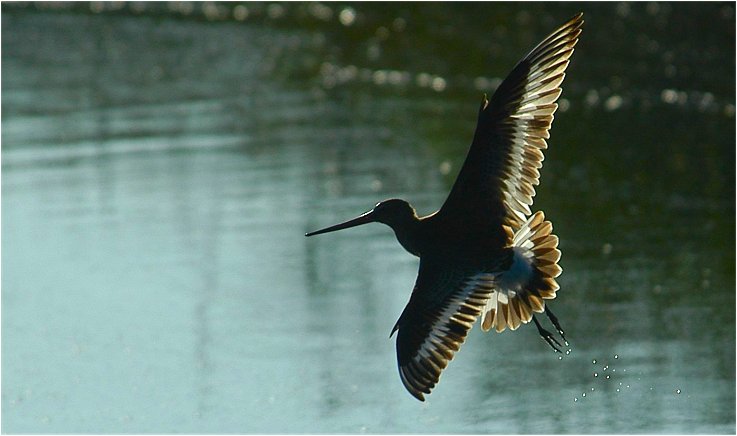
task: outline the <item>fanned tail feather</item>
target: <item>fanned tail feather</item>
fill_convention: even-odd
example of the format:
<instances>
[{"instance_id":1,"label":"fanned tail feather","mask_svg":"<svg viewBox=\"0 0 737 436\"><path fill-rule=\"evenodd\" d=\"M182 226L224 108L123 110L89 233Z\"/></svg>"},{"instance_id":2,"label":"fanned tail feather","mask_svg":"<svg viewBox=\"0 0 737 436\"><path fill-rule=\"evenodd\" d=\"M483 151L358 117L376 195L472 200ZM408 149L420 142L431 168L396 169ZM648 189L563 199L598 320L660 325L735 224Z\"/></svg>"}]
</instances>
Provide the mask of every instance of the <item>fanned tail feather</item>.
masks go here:
<instances>
[{"instance_id":1,"label":"fanned tail feather","mask_svg":"<svg viewBox=\"0 0 737 436\"><path fill-rule=\"evenodd\" d=\"M497 285L486 306L481 328L486 332L493 328L498 332L502 332L508 327L515 331L520 325L528 323L532 318L533 312L541 313L545 311L545 300L554 299L559 286L555 279L563 270L558 264L561 254L557 247L559 239L552 232L552 223L546 220L541 210L534 214L514 233L510 247L511 262L508 270L498 276Z\"/></svg>"}]
</instances>

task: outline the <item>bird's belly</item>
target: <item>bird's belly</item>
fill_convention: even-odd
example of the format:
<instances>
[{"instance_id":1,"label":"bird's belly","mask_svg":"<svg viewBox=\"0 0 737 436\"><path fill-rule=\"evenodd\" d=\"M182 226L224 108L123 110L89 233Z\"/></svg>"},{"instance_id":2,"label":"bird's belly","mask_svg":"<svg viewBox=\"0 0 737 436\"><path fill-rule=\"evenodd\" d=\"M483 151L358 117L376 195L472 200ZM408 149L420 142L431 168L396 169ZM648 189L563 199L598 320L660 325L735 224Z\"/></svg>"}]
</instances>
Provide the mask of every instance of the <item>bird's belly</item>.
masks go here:
<instances>
[{"instance_id":1,"label":"bird's belly","mask_svg":"<svg viewBox=\"0 0 737 436\"><path fill-rule=\"evenodd\" d=\"M529 251L519 247L512 248L513 254L512 261L508 268L499 274L499 278L497 279L497 283L499 290L506 293L511 291L518 292L526 285L532 276L533 272L532 266L532 262Z\"/></svg>"}]
</instances>

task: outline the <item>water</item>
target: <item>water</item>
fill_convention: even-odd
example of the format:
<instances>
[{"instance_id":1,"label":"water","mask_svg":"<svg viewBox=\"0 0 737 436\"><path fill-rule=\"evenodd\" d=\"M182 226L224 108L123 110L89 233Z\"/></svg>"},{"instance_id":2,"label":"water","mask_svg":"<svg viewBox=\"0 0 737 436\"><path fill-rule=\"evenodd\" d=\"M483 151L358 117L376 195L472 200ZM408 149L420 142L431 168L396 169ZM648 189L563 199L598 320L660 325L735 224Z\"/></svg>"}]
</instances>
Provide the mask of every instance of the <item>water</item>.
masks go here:
<instances>
[{"instance_id":1,"label":"water","mask_svg":"<svg viewBox=\"0 0 737 436\"><path fill-rule=\"evenodd\" d=\"M249 4L229 7L192 5L116 5L2 5L2 432L20 433L735 433L735 197L734 4L685 4L556 4L396 5ZM563 250L561 291L554 305L573 350L559 360L530 326L499 335L474 330L426 403L419 403L404 391L397 373L391 329L410 295L418 261L403 251L387 228L378 225L307 239L302 234L356 215L386 197L404 197L425 214L442 204L472 136L478 101L531 45L580 8L586 13L585 31L570 68L535 204L553 221Z\"/></svg>"}]
</instances>

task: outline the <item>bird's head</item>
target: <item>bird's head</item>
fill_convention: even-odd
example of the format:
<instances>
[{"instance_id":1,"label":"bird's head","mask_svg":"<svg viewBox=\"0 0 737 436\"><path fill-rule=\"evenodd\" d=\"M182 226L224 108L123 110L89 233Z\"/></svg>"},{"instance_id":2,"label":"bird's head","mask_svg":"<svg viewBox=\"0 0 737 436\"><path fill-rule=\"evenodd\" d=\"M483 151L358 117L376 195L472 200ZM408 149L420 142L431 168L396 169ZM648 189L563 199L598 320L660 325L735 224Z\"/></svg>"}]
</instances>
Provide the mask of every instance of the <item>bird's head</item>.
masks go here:
<instances>
[{"instance_id":1,"label":"bird's head","mask_svg":"<svg viewBox=\"0 0 737 436\"><path fill-rule=\"evenodd\" d=\"M389 199L376 204L374 208L348 221L305 234L309 236L341 230L373 222L379 222L390 226L395 229L403 224L417 219L416 213L413 207L406 201L399 199Z\"/></svg>"}]
</instances>

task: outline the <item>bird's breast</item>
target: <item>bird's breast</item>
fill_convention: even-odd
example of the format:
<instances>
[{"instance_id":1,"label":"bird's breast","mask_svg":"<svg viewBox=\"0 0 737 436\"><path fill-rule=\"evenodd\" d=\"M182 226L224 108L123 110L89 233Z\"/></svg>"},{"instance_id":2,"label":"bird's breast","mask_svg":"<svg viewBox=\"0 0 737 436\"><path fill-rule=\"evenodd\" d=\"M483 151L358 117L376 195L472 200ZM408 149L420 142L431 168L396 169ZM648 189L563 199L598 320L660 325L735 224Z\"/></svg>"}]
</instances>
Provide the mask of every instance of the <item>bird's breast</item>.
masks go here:
<instances>
[{"instance_id":1,"label":"bird's breast","mask_svg":"<svg viewBox=\"0 0 737 436\"><path fill-rule=\"evenodd\" d=\"M419 257L423 250L421 249L422 245L422 239L415 234L395 230L395 234L399 243L400 243L405 250L414 255Z\"/></svg>"}]
</instances>

